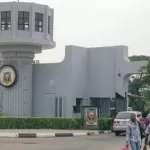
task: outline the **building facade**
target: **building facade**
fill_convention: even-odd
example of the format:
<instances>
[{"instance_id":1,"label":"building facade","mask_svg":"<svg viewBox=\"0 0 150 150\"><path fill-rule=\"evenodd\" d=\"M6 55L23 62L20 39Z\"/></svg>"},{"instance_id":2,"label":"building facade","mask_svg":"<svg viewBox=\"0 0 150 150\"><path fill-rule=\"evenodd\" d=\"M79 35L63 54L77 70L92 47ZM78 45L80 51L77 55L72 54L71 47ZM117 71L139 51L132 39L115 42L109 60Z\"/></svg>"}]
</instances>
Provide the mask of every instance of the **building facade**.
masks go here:
<instances>
[{"instance_id":1,"label":"building facade","mask_svg":"<svg viewBox=\"0 0 150 150\"><path fill-rule=\"evenodd\" d=\"M126 103L125 94L128 90L128 79L131 74L137 73L141 66L147 63L145 62L130 62L128 58L128 48L125 46L103 47L95 48L87 48L75 46L66 46L66 51L65 58L61 63L39 64L34 64L33 60L35 53L40 53L44 50L53 48L57 45L53 39L53 22L54 10L46 5L41 5L34 3L12 2L7 3L0 3L0 50L1 56L0 79L0 108L2 108L5 116L24 117L63 117L80 116L82 106L97 106L100 110L99 115L102 117L107 117L111 115L112 104L111 103L115 98L116 102L115 108L119 111L126 109Z\"/></svg>"},{"instance_id":2,"label":"building facade","mask_svg":"<svg viewBox=\"0 0 150 150\"><path fill-rule=\"evenodd\" d=\"M79 115L81 111L80 106L88 106L92 105L101 107L101 112L100 116L107 116L107 117L111 115L111 99L117 99L117 111L126 110L126 103L125 94L128 90L128 79L131 74L137 73L141 66L145 65L147 62L130 62L128 58L128 47L124 46L105 47L93 48L86 48L75 46L66 46L66 51L65 58L62 62L58 63L50 64L33 64L33 107L33 116L65 116L67 117Z\"/></svg>"}]
</instances>

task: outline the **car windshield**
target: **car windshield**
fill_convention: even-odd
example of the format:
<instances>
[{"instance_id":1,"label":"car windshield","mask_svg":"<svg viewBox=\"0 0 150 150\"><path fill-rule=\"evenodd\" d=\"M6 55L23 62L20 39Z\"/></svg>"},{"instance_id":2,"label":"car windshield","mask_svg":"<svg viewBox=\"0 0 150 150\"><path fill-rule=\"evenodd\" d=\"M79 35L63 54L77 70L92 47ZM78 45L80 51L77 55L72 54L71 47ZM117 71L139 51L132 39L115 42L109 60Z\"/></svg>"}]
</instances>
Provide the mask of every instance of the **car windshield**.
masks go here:
<instances>
[{"instance_id":1,"label":"car windshield","mask_svg":"<svg viewBox=\"0 0 150 150\"><path fill-rule=\"evenodd\" d=\"M117 114L116 119L130 119L130 117L131 113L118 113L118 116Z\"/></svg>"}]
</instances>

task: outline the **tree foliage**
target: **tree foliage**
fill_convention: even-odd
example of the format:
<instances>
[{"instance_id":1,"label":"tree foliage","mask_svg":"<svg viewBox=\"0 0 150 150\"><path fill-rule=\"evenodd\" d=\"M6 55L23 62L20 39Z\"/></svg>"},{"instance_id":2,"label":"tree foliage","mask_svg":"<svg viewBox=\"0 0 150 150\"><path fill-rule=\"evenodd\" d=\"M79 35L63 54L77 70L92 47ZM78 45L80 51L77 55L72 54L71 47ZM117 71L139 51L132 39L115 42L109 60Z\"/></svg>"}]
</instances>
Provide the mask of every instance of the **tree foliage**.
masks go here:
<instances>
[{"instance_id":1,"label":"tree foliage","mask_svg":"<svg viewBox=\"0 0 150 150\"><path fill-rule=\"evenodd\" d=\"M129 80L129 85L128 90L129 88L129 93L136 94L134 95L142 96L143 94L142 95L142 90L141 90L143 87L142 78L141 80L142 76L136 75L138 76L132 76ZM131 108L132 106L133 110L142 111L144 110L145 102L146 101L142 101L140 98L130 97L129 98L129 104Z\"/></svg>"},{"instance_id":2,"label":"tree foliage","mask_svg":"<svg viewBox=\"0 0 150 150\"><path fill-rule=\"evenodd\" d=\"M149 56L141 55L138 56L134 55L132 56L130 56L129 59L131 61L142 61L149 60L150 58Z\"/></svg>"},{"instance_id":3,"label":"tree foliage","mask_svg":"<svg viewBox=\"0 0 150 150\"><path fill-rule=\"evenodd\" d=\"M150 83L150 57L148 56L140 55L142 56L133 56L129 57L130 61L144 61L144 60L148 61L147 65L142 67L139 71L140 74L136 75L133 75L129 80L129 93L135 94L140 96L144 96L147 100L147 101L142 100L144 99L138 98L131 98L130 96L129 101L130 108L131 106L134 110L143 111L145 110L150 111L150 89L149 91Z\"/></svg>"}]
</instances>

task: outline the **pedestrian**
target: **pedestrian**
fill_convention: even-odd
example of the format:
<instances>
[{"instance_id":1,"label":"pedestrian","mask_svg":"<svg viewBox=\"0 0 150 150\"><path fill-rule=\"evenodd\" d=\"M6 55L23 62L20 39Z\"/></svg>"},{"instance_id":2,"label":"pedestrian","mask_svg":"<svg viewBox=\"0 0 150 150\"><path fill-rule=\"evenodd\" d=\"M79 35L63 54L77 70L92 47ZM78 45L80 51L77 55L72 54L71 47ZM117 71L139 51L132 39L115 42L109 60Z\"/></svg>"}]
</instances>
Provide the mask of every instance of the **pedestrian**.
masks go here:
<instances>
[{"instance_id":1,"label":"pedestrian","mask_svg":"<svg viewBox=\"0 0 150 150\"><path fill-rule=\"evenodd\" d=\"M148 143L148 139L150 134L150 123L147 127L145 132L146 134L144 145L144 146L143 150L147 150L147 146L148 144L150 148L150 143Z\"/></svg>"},{"instance_id":2,"label":"pedestrian","mask_svg":"<svg viewBox=\"0 0 150 150\"><path fill-rule=\"evenodd\" d=\"M141 122L145 124L146 126L146 128L149 124L150 123L148 118L146 112L144 112L143 111L142 116L139 120Z\"/></svg>"},{"instance_id":3,"label":"pedestrian","mask_svg":"<svg viewBox=\"0 0 150 150\"><path fill-rule=\"evenodd\" d=\"M140 150L141 144L141 136L140 131L139 124L136 119L136 114L131 114L130 119L130 121L127 127L126 134L126 147L129 147L130 144L132 150Z\"/></svg>"}]
</instances>

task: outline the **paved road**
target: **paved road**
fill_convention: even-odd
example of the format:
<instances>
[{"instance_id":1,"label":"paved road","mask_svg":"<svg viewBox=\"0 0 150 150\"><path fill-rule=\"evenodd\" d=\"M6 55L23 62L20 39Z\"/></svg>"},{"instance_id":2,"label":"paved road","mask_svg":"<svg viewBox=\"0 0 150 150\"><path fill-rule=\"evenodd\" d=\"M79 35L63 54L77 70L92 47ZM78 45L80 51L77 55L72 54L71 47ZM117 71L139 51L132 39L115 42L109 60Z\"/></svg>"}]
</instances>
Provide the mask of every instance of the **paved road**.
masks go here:
<instances>
[{"instance_id":1,"label":"paved road","mask_svg":"<svg viewBox=\"0 0 150 150\"><path fill-rule=\"evenodd\" d=\"M19 150L29 150L27 149L34 150L122 150L123 147L125 142L125 136L123 136L115 137L114 134L106 134L104 135L91 136L79 137L72 137L54 138L45 138L41 139L37 138L31 139L20 139L4 138L0 138L0 149L3 150L8 150L12 149Z\"/></svg>"}]
</instances>

